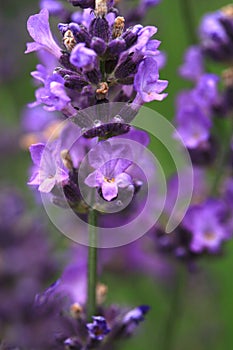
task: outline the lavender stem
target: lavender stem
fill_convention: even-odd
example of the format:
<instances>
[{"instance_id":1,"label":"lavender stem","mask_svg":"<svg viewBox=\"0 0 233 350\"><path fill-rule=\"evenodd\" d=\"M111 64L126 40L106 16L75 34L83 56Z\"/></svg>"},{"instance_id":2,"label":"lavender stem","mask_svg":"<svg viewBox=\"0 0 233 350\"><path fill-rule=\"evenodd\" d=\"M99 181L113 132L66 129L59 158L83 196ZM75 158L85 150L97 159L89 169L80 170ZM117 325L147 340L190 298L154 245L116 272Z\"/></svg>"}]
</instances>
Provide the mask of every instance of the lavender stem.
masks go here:
<instances>
[{"instance_id":1,"label":"lavender stem","mask_svg":"<svg viewBox=\"0 0 233 350\"><path fill-rule=\"evenodd\" d=\"M194 29L195 27L193 15L193 11L191 7L191 3L190 0L180 0L181 11L183 19L185 26L187 37L190 45L191 44L195 44L197 40L196 35L196 33Z\"/></svg>"},{"instance_id":2,"label":"lavender stem","mask_svg":"<svg viewBox=\"0 0 233 350\"><path fill-rule=\"evenodd\" d=\"M174 348L175 332L177 328L179 319L180 319L183 299L184 293L185 287L184 289L185 284L184 273L187 271L177 271L174 282L173 289L171 293L170 307L168 312L168 316L165 322L164 330L164 337L162 340L162 344L161 349L164 350L170 350ZM185 270L181 268L180 270Z\"/></svg>"},{"instance_id":3,"label":"lavender stem","mask_svg":"<svg viewBox=\"0 0 233 350\"><path fill-rule=\"evenodd\" d=\"M95 247L96 243L97 227L96 228L97 218L97 214L95 210L91 209L90 208L88 216L89 232L89 239L88 262L88 294L87 313L87 317L88 321L91 321L93 316L96 314L96 295L97 273L97 248Z\"/></svg>"}]
</instances>

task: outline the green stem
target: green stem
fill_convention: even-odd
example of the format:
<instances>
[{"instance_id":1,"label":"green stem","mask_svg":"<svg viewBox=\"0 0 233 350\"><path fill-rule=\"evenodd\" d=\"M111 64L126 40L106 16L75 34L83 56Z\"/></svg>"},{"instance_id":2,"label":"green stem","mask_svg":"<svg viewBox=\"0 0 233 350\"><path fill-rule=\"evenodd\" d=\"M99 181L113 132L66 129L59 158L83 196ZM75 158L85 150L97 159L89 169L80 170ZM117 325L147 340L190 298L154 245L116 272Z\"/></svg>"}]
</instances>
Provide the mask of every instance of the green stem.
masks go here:
<instances>
[{"instance_id":1,"label":"green stem","mask_svg":"<svg viewBox=\"0 0 233 350\"><path fill-rule=\"evenodd\" d=\"M97 250L96 246L97 236L97 226L96 228L97 220L97 214L95 210L91 209L90 208L88 216L89 238L88 262L88 294L87 313L87 317L88 321L91 321L92 316L96 314L96 295L97 275Z\"/></svg>"},{"instance_id":2,"label":"green stem","mask_svg":"<svg viewBox=\"0 0 233 350\"><path fill-rule=\"evenodd\" d=\"M181 314L182 310L182 306L184 295L184 285L185 287L184 273L185 271L178 271L175 277L174 289L171 292L170 308L168 314L167 320L166 320L164 328L164 338L162 339L162 343L161 350L170 350L174 348L175 348L174 343L176 331ZM181 266L180 270L183 270L184 266Z\"/></svg>"},{"instance_id":3,"label":"green stem","mask_svg":"<svg viewBox=\"0 0 233 350\"><path fill-rule=\"evenodd\" d=\"M218 194L219 193L219 189L223 176L227 174L224 170L228 161L229 156L230 152L230 146L233 133L233 117L229 115L229 120L226 120L225 127L222 132L223 138L222 136L219 138L220 152L218 160L215 165L216 172L211 185L210 191L210 195L214 196Z\"/></svg>"},{"instance_id":4,"label":"green stem","mask_svg":"<svg viewBox=\"0 0 233 350\"><path fill-rule=\"evenodd\" d=\"M180 0L181 11L183 19L185 23L186 31L189 44L193 44L196 43L197 39L196 36L194 19L193 15L193 11L191 5L191 0Z\"/></svg>"}]
</instances>

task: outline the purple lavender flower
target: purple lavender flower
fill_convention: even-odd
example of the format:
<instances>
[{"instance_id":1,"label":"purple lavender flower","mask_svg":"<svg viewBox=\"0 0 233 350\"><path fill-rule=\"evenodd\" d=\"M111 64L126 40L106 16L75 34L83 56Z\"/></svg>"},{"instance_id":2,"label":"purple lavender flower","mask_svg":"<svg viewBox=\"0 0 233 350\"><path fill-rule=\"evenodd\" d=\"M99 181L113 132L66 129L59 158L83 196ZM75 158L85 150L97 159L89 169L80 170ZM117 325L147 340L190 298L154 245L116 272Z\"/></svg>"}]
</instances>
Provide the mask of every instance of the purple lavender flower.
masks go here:
<instances>
[{"instance_id":1,"label":"purple lavender flower","mask_svg":"<svg viewBox=\"0 0 233 350\"><path fill-rule=\"evenodd\" d=\"M56 184L59 184L68 179L68 175L66 171L62 167L61 161L56 154L55 150L51 147L47 147L43 144L35 144L30 147L30 151L33 162L35 166L31 179L28 183L29 185L38 186L38 190L42 192L49 193L53 189Z\"/></svg>"},{"instance_id":2,"label":"purple lavender flower","mask_svg":"<svg viewBox=\"0 0 233 350\"><path fill-rule=\"evenodd\" d=\"M27 49L24 53L28 53L39 50L44 49L48 51L52 54L57 58L59 59L61 55L61 52L59 47L56 43L51 33L48 20L49 18L49 13L47 9L42 9L39 14L34 15L29 17L27 25L27 28L29 33L34 40L34 42L30 43L27 44Z\"/></svg>"},{"instance_id":3,"label":"purple lavender flower","mask_svg":"<svg viewBox=\"0 0 233 350\"><path fill-rule=\"evenodd\" d=\"M183 226L190 231L192 235L192 239L190 244L190 248L192 252L199 253L206 249L211 253L215 253L219 251L223 241L229 238L223 223L221 221L221 216L225 210L225 209L221 202L215 201L208 201L200 206L195 206L189 209L188 213L187 213L183 222Z\"/></svg>"},{"instance_id":4,"label":"purple lavender flower","mask_svg":"<svg viewBox=\"0 0 233 350\"><path fill-rule=\"evenodd\" d=\"M49 12L50 15L58 16L62 16L65 12L65 9L63 5L60 1L56 0L40 0L40 7L41 9L46 8Z\"/></svg>"},{"instance_id":5,"label":"purple lavender flower","mask_svg":"<svg viewBox=\"0 0 233 350\"><path fill-rule=\"evenodd\" d=\"M90 187L101 187L103 197L108 201L110 201L118 196L118 187L122 188L126 188L133 184L131 176L125 172L129 167L132 163L130 160L122 158L122 154L126 156L129 152L126 148L125 151L121 152L121 149L117 149L108 142L104 142L99 144L95 149L90 151L89 155L89 159L90 165L96 169L93 173L89 174L87 178L85 179L85 183Z\"/></svg>"},{"instance_id":6,"label":"purple lavender flower","mask_svg":"<svg viewBox=\"0 0 233 350\"><path fill-rule=\"evenodd\" d=\"M209 117L206 113L196 102L193 98L191 92L183 92L178 96L177 103L177 116L176 114L177 129L185 145L189 148L195 148L202 143L209 139L211 125L211 121Z\"/></svg>"},{"instance_id":7,"label":"purple lavender flower","mask_svg":"<svg viewBox=\"0 0 233 350\"><path fill-rule=\"evenodd\" d=\"M138 72L135 76L134 85L135 90L137 91L137 95L133 103L141 105L146 102L150 102L154 100L158 100L160 101L164 99L167 95L166 93L161 94L168 84L168 82L164 80L159 80L159 76L157 64L156 59L149 57L144 59L142 63L139 66ZM152 69L151 71L151 67L153 67Z\"/></svg>"},{"instance_id":8,"label":"purple lavender flower","mask_svg":"<svg viewBox=\"0 0 233 350\"><path fill-rule=\"evenodd\" d=\"M96 4L88 2L74 2L74 5L85 7L96 5L94 13L87 8L81 17L79 16L78 23L59 23L59 28L63 37L64 50L59 49L57 45L55 55L62 67L54 67L57 73L51 75L51 71L39 66L37 71L33 73L34 77L43 83L46 87L38 89L36 94L37 103L45 103L50 110L60 110L67 116L74 116L76 108L82 109L96 104L100 101L108 102L110 100L117 102L134 100L135 93L138 93L136 102L140 105L145 101L160 100L164 98L166 94L159 95L167 85L166 81L158 80L158 69L164 62L164 58L158 49L160 41L150 39L157 31L157 27L136 25L128 30L124 29L125 19L110 12L114 2L110 1L106 5L105 11ZM31 16L28 22L28 29L36 42L29 44L28 52L39 49L44 45L44 49L54 54L53 41L49 28L47 10L43 10L37 15ZM155 71L153 75L144 77L148 64L147 59L154 60ZM33 31L33 25L37 31L37 36ZM57 74L63 79L58 82ZM127 90L127 94L118 92ZM47 35L42 34L46 29ZM52 81L56 80L57 84Z\"/></svg>"},{"instance_id":9,"label":"purple lavender flower","mask_svg":"<svg viewBox=\"0 0 233 350\"><path fill-rule=\"evenodd\" d=\"M199 34L202 48L207 55L216 60L225 61L232 59L233 52L232 47L232 37L233 31L232 18L232 5L228 5L220 10L208 14L204 16L201 22L199 29Z\"/></svg>"},{"instance_id":10,"label":"purple lavender flower","mask_svg":"<svg viewBox=\"0 0 233 350\"><path fill-rule=\"evenodd\" d=\"M36 92L36 101L30 104L30 108L36 106L40 104L45 104L45 109L49 111L61 111L68 116L72 116L76 114L76 110L72 107L70 102L71 98L66 93L64 84L65 82L63 78L59 74L55 73L51 77L45 78L38 73L38 75L32 75L36 78L44 82L44 87L39 88Z\"/></svg>"},{"instance_id":11,"label":"purple lavender flower","mask_svg":"<svg viewBox=\"0 0 233 350\"><path fill-rule=\"evenodd\" d=\"M89 323L86 325L90 336L92 338L99 341L103 340L106 335L110 332L110 328L108 326L106 321L104 317L100 316L93 316L92 319L93 319L93 323Z\"/></svg>"},{"instance_id":12,"label":"purple lavender flower","mask_svg":"<svg viewBox=\"0 0 233 350\"><path fill-rule=\"evenodd\" d=\"M94 50L87 48L84 43L80 43L78 44L77 44L71 54L70 58L70 62L75 66L79 68L83 68L85 71L89 71L93 70L96 62L96 59L97 55Z\"/></svg>"},{"instance_id":13,"label":"purple lavender flower","mask_svg":"<svg viewBox=\"0 0 233 350\"><path fill-rule=\"evenodd\" d=\"M140 322L144 321L144 316L150 309L150 307L146 305L142 305L131 310L125 315L123 319L123 323L125 328L125 332L127 335L132 334L137 326Z\"/></svg>"},{"instance_id":14,"label":"purple lavender flower","mask_svg":"<svg viewBox=\"0 0 233 350\"><path fill-rule=\"evenodd\" d=\"M199 46L192 46L185 52L184 62L180 68L179 71L180 75L185 79L191 80L192 81L196 81L201 77L204 72L204 69L203 54Z\"/></svg>"}]
</instances>

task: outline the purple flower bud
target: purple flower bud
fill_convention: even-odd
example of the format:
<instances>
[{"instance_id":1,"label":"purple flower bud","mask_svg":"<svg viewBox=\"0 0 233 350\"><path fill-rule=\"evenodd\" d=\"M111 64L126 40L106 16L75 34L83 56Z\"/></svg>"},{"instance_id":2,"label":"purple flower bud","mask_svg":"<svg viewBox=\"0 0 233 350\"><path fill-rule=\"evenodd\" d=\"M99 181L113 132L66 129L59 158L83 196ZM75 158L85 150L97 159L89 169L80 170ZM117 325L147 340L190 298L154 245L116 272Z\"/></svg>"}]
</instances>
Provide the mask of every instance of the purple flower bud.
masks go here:
<instances>
[{"instance_id":1,"label":"purple flower bud","mask_svg":"<svg viewBox=\"0 0 233 350\"><path fill-rule=\"evenodd\" d=\"M72 32L77 43L84 42L82 43L86 43L87 46L89 46L91 41L91 37L86 28L82 25L74 23L70 23L69 26L69 28Z\"/></svg>"},{"instance_id":2,"label":"purple flower bud","mask_svg":"<svg viewBox=\"0 0 233 350\"><path fill-rule=\"evenodd\" d=\"M84 78L80 75L74 75L76 74L70 75L68 74L64 76L65 84L64 82L65 87L79 91L81 91L83 88L84 87L88 85L88 82L84 80Z\"/></svg>"},{"instance_id":3,"label":"purple flower bud","mask_svg":"<svg viewBox=\"0 0 233 350\"><path fill-rule=\"evenodd\" d=\"M91 22L90 27L90 34L94 37L98 37L102 39L106 42L108 42L110 38L110 29L109 24L106 18L104 17L97 17Z\"/></svg>"},{"instance_id":4,"label":"purple flower bud","mask_svg":"<svg viewBox=\"0 0 233 350\"><path fill-rule=\"evenodd\" d=\"M98 54L96 55L102 56L104 53L106 49L106 44L104 40L100 38L96 37L94 37L93 39L92 37L91 45L90 45L93 50Z\"/></svg>"},{"instance_id":5,"label":"purple flower bud","mask_svg":"<svg viewBox=\"0 0 233 350\"><path fill-rule=\"evenodd\" d=\"M95 52L91 49L87 48L84 43L78 43L72 51L70 57L70 62L75 66L79 68L83 68L85 71L89 71L93 70L95 65L97 56Z\"/></svg>"},{"instance_id":6,"label":"purple flower bud","mask_svg":"<svg viewBox=\"0 0 233 350\"><path fill-rule=\"evenodd\" d=\"M87 8L93 8L94 10L95 6L95 0L67 0L74 6L78 6L84 9Z\"/></svg>"},{"instance_id":7,"label":"purple flower bud","mask_svg":"<svg viewBox=\"0 0 233 350\"><path fill-rule=\"evenodd\" d=\"M142 25L135 25L135 26L128 29L123 33L122 38L125 40L127 47L128 48L135 44L136 40L137 42L138 34L143 27Z\"/></svg>"},{"instance_id":8,"label":"purple flower bud","mask_svg":"<svg viewBox=\"0 0 233 350\"><path fill-rule=\"evenodd\" d=\"M126 51L126 44L124 39L120 38L116 38L109 43L107 51L107 55L112 58L118 57L125 49Z\"/></svg>"},{"instance_id":9,"label":"purple flower bud","mask_svg":"<svg viewBox=\"0 0 233 350\"><path fill-rule=\"evenodd\" d=\"M106 335L110 332L110 328L108 326L106 321L104 317L100 316L94 316L92 317L93 321L92 323L88 323L86 326L88 330L89 334L91 338L100 341L102 341Z\"/></svg>"},{"instance_id":10,"label":"purple flower bud","mask_svg":"<svg viewBox=\"0 0 233 350\"><path fill-rule=\"evenodd\" d=\"M127 53L129 52L124 52L121 56L119 60L119 62L115 70L115 77L118 79L123 79L131 75L136 73L139 63L141 62L143 58L143 54L139 51L136 51L129 54Z\"/></svg>"}]
</instances>

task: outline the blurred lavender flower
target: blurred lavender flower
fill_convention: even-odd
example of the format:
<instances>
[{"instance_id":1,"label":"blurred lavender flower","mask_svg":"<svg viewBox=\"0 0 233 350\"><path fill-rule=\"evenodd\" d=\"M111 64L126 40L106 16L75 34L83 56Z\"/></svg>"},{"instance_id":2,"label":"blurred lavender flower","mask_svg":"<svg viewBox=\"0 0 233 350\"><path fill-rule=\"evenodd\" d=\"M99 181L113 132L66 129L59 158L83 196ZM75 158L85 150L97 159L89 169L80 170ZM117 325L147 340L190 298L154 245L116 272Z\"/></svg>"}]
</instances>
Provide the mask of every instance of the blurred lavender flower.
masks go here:
<instances>
[{"instance_id":1,"label":"blurred lavender flower","mask_svg":"<svg viewBox=\"0 0 233 350\"><path fill-rule=\"evenodd\" d=\"M233 8L231 4L215 12L207 14L203 18L199 28L199 34L201 42L201 46L203 49L204 53L211 57L213 59L220 61L231 61L233 53L232 45L233 23Z\"/></svg>"},{"instance_id":2,"label":"blurred lavender flower","mask_svg":"<svg viewBox=\"0 0 233 350\"><path fill-rule=\"evenodd\" d=\"M14 348L21 348L34 349L38 350L42 348L46 349L50 349L50 339L51 319L48 321L48 313L50 313L50 318L55 309L55 304L52 305L45 311L38 312L33 306L35 296L39 290L43 290L45 284L51 280L57 272L56 264L57 260L52 252L51 244L48 240L47 234L40 218L33 217L26 213L25 203L17 190L13 188L9 189L1 189L0 202L1 206L0 215L0 239L1 259L0 280L1 286L0 295L1 299L0 314L1 339L3 342L3 349L11 347ZM36 330L38 336L36 340L34 335ZM40 248L35 250L35 246Z\"/></svg>"}]
</instances>

